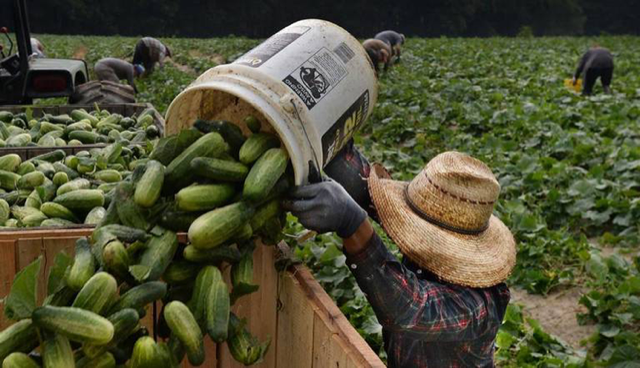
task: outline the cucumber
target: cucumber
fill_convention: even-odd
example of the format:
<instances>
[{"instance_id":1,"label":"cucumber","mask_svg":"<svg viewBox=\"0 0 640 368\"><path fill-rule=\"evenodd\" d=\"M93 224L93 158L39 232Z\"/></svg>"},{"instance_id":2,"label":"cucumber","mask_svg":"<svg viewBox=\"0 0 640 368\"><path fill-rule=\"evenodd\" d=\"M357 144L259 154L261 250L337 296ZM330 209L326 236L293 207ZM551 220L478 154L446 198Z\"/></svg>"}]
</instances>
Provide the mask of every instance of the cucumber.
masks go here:
<instances>
[{"instance_id":1,"label":"cucumber","mask_svg":"<svg viewBox=\"0 0 640 368\"><path fill-rule=\"evenodd\" d=\"M105 208L100 206L101 207L96 207L89 212L86 217L84 221L84 224L98 225L97 224L104 218L106 214L106 210Z\"/></svg>"},{"instance_id":2,"label":"cucumber","mask_svg":"<svg viewBox=\"0 0 640 368\"><path fill-rule=\"evenodd\" d=\"M106 352L101 355L97 357L92 359L85 356L79 360L76 364L76 368L116 368L116 362L114 357L110 352Z\"/></svg>"},{"instance_id":3,"label":"cucumber","mask_svg":"<svg viewBox=\"0 0 640 368\"><path fill-rule=\"evenodd\" d=\"M44 213L47 216L51 218L57 218L64 219L71 222L76 223L80 222L73 212L61 205L53 202L46 202L40 206L40 211Z\"/></svg>"},{"instance_id":4,"label":"cucumber","mask_svg":"<svg viewBox=\"0 0 640 368\"><path fill-rule=\"evenodd\" d=\"M188 233L188 237L192 245L199 249L208 249L216 247L222 244L229 239L253 216L254 210L252 206L244 202L238 202L206 213L195 220L190 227Z\"/></svg>"},{"instance_id":5,"label":"cucumber","mask_svg":"<svg viewBox=\"0 0 640 368\"><path fill-rule=\"evenodd\" d=\"M173 189L179 189L184 186L185 178L189 178L191 168L190 163L195 157L214 157L222 153L227 150L227 145L220 134L216 133L208 133L200 138L179 155L167 166L165 179L169 187Z\"/></svg>"},{"instance_id":6,"label":"cucumber","mask_svg":"<svg viewBox=\"0 0 640 368\"><path fill-rule=\"evenodd\" d=\"M21 177L21 176L15 173L9 171L1 170L0 171L0 186L1 188L7 190L11 190L9 191L16 189L17 187L18 182Z\"/></svg>"},{"instance_id":7,"label":"cucumber","mask_svg":"<svg viewBox=\"0 0 640 368\"><path fill-rule=\"evenodd\" d=\"M193 365L199 366L204 362L205 356L202 332L190 310L186 305L179 301L173 301L165 305L164 316L169 327L174 335L180 340L186 351L189 362Z\"/></svg>"},{"instance_id":8,"label":"cucumber","mask_svg":"<svg viewBox=\"0 0 640 368\"><path fill-rule=\"evenodd\" d=\"M244 122L251 132L255 134L259 133L261 128L261 124L260 121L254 116L250 115L246 117L245 116Z\"/></svg>"},{"instance_id":9,"label":"cucumber","mask_svg":"<svg viewBox=\"0 0 640 368\"><path fill-rule=\"evenodd\" d=\"M262 228L269 219L278 215L281 213L281 209L280 200L276 199L270 201L257 209L254 215L250 220L250 224L252 231L256 231Z\"/></svg>"},{"instance_id":10,"label":"cucumber","mask_svg":"<svg viewBox=\"0 0 640 368\"><path fill-rule=\"evenodd\" d=\"M248 200L254 202L258 202L266 198L279 179L285 171L289 160L285 149L273 148L264 153L252 167L244 183L243 193L243 197Z\"/></svg>"},{"instance_id":11,"label":"cucumber","mask_svg":"<svg viewBox=\"0 0 640 368\"><path fill-rule=\"evenodd\" d=\"M220 246L212 249L202 250L197 248L192 245L188 245L183 252L183 257L190 262L201 263L217 264L221 262L226 262L231 263L239 261L241 257L240 253L237 249L230 246Z\"/></svg>"},{"instance_id":12,"label":"cucumber","mask_svg":"<svg viewBox=\"0 0 640 368\"><path fill-rule=\"evenodd\" d=\"M24 175L31 172L36 171L35 166L32 162L28 161L27 161L20 164L17 169L17 174L20 175Z\"/></svg>"},{"instance_id":13,"label":"cucumber","mask_svg":"<svg viewBox=\"0 0 640 368\"><path fill-rule=\"evenodd\" d=\"M122 179L122 175L118 171L111 169L105 169L107 170L102 170L95 173L94 176L95 179L106 183L111 183L120 182Z\"/></svg>"},{"instance_id":14,"label":"cucumber","mask_svg":"<svg viewBox=\"0 0 640 368\"><path fill-rule=\"evenodd\" d=\"M164 181L165 168L159 161L151 160L146 163L146 169L136 186L134 197L135 203L142 207L152 207L158 199L160 195Z\"/></svg>"},{"instance_id":15,"label":"cucumber","mask_svg":"<svg viewBox=\"0 0 640 368\"><path fill-rule=\"evenodd\" d=\"M66 277L66 284L72 289L79 292L85 284L94 274L96 265L87 239L83 237L76 241L74 261Z\"/></svg>"},{"instance_id":16,"label":"cucumber","mask_svg":"<svg viewBox=\"0 0 640 368\"><path fill-rule=\"evenodd\" d=\"M4 225L5 223L9 218L11 214L9 203L5 200L4 199L0 199L0 225Z\"/></svg>"},{"instance_id":17,"label":"cucumber","mask_svg":"<svg viewBox=\"0 0 640 368\"><path fill-rule=\"evenodd\" d=\"M253 284L253 260L252 253L246 253L240 261L232 266L231 275L233 288L231 298L231 302L233 303L240 297L258 291L259 285Z\"/></svg>"},{"instance_id":18,"label":"cucumber","mask_svg":"<svg viewBox=\"0 0 640 368\"><path fill-rule=\"evenodd\" d=\"M158 280L165 271L173 259L178 246L178 239L175 233L169 230L164 230L164 234L158 237L154 236L149 241L146 248L140 257L140 261L138 265L130 267L141 266L143 273L137 276L131 272L139 282L152 281Z\"/></svg>"},{"instance_id":19,"label":"cucumber","mask_svg":"<svg viewBox=\"0 0 640 368\"><path fill-rule=\"evenodd\" d=\"M102 257L106 270L112 273L121 279L126 280L130 278L128 272L130 261L128 253L123 244L119 241L115 240L107 244L104 248L102 255Z\"/></svg>"},{"instance_id":20,"label":"cucumber","mask_svg":"<svg viewBox=\"0 0 640 368\"><path fill-rule=\"evenodd\" d=\"M28 144L32 142L32 139L30 134L26 133L22 133L11 137L6 140L6 146L9 147L23 147L28 145Z\"/></svg>"},{"instance_id":21,"label":"cucumber","mask_svg":"<svg viewBox=\"0 0 640 368\"><path fill-rule=\"evenodd\" d=\"M33 171L24 175L18 180L17 185L18 189L32 189L43 184L45 180L45 175L41 172L37 171Z\"/></svg>"},{"instance_id":22,"label":"cucumber","mask_svg":"<svg viewBox=\"0 0 640 368\"><path fill-rule=\"evenodd\" d=\"M7 356L13 352L29 352L38 345L38 341L35 327L33 324L31 319L23 319L0 331L0 361L4 360Z\"/></svg>"},{"instance_id":23,"label":"cucumber","mask_svg":"<svg viewBox=\"0 0 640 368\"><path fill-rule=\"evenodd\" d=\"M6 357L2 363L2 368L39 368L40 366L32 359L26 354L19 352L15 352Z\"/></svg>"},{"instance_id":24,"label":"cucumber","mask_svg":"<svg viewBox=\"0 0 640 368\"><path fill-rule=\"evenodd\" d=\"M162 276L163 280L171 285L176 284L181 284L189 281L195 279L198 273L202 266L196 263L190 262L186 260L181 259L179 260L175 260L169 264L169 265Z\"/></svg>"},{"instance_id":25,"label":"cucumber","mask_svg":"<svg viewBox=\"0 0 640 368\"><path fill-rule=\"evenodd\" d=\"M64 172L70 180L74 180L79 178L81 176L78 172L62 163L63 162L56 162L52 164L52 166L56 173ZM78 163L76 163L76 168L78 167Z\"/></svg>"},{"instance_id":26,"label":"cucumber","mask_svg":"<svg viewBox=\"0 0 640 368\"><path fill-rule=\"evenodd\" d=\"M113 338L114 332L114 328L111 322L95 313L83 309L71 307L65 307L43 306L35 309L32 316L33 322L35 325L57 333L71 340L83 343L106 344Z\"/></svg>"},{"instance_id":27,"label":"cucumber","mask_svg":"<svg viewBox=\"0 0 640 368\"><path fill-rule=\"evenodd\" d=\"M62 150L58 149L53 151L36 156L30 159L32 161L44 161L52 163L55 162L63 160L66 156L66 153Z\"/></svg>"},{"instance_id":28,"label":"cucumber","mask_svg":"<svg viewBox=\"0 0 640 368\"><path fill-rule=\"evenodd\" d=\"M197 120L193 126L200 131L204 133L218 132L224 139L230 147L231 154L234 158L238 159L238 153L245 140L244 136L240 128L232 123L227 121L215 121Z\"/></svg>"},{"instance_id":29,"label":"cucumber","mask_svg":"<svg viewBox=\"0 0 640 368\"><path fill-rule=\"evenodd\" d=\"M66 368L75 367L74 355L69 341L66 337L56 334L44 340L42 347L42 355L44 368Z\"/></svg>"},{"instance_id":30,"label":"cucumber","mask_svg":"<svg viewBox=\"0 0 640 368\"><path fill-rule=\"evenodd\" d=\"M74 307L84 309L95 313L101 315L107 310L117 297L117 283L114 277L105 272L98 272L89 279L82 288L76 297L72 305Z\"/></svg>"},{"instance_id":31,"label":"cucumber","mask_svg":"<svg viewBox=\"0 0 640 368\"><path fill-rule=\"evenodd\" d=\"M75 140L79 141L84 144L94 144L98 142L99 142L99 134L92 132L88 131L76 130L69 133L68 136L70 140Z\"/></svg>"},{"instance_id":32,"label":"cucumber","mask_svg":"<svg viewBox=\"0 0 640 368\"><path fill-rule=\"evenodd\" d=\"M215 267L213 283L210 286L210 290L205 300L205 324L207 332L213 341L220 343L227 339L230 310L231 303L228 289L219 270Z\"/></svg>"},{"instance_id":33,"label":"cucumber","mask_svg":"<svg viewBox=\"0 0 640 368\"><path fill-rule=\"evenodd\" d=\"M238 162L214 158L206 158L200 157L191 161L191 166L194 172L197 176L209 179L228 182L242 182L248 174L249 168L241 163Z\"/></svg>"},{"instance_id":34,"label":"cucumber","mask_svg":"<svg viewBox=\"0 0 640 368\"><path fill-rule=\"evenodd\" d=\"M96 207L104 206L105 198L103 192L99 190L85 189L80 189L63 194L55 198L54 202L62 205L73 211L85 211L87 212Z\"/></svg>"},{"instance_id":35,"label":"cucumber","mask_svg":"<svg viewBox=\"0 0 640 368\"><path fill-rule=\"evenodd\" d=\"M99 119L87 112L83 109L75 109L77 110L72 110L69 115L73 120L77 121L88 120L92 125L96 125L99 121Z\"/></svg>"},{"instance_id":36,"label":"cucumber","mask_svg":"<svg viewBox=\"0 0 640 368\"><path fill-rule=\"evenodd\" d=\"M44 227L69 227L75 225L75 223L70 221L58 218L49 218L51 219L46 219L41 222L39 226Z\"/></svg>"},{"instance_id":37,"label":"cucumber","mask_svg":"<svg viewBox=\"0 0 640 368\"><path fill-rule=\"evenodd\" d=\"M123 341L138 328L139 316L135 309L126 308L111 315L107 318L112 324L114 327L114 337L108 344L104 345L84 344L82 350L87 357L92 358L96 358L111 348L116 346L119 342Z\"/></svg>"},{"instance_id":38,"label":"cucumber","mask_svg":"<svg viewBox=\"0 0 640 368\"><path fill-rule=\"evenodd\" d=\"M148 304L164 297L168 288L164 282L153 281L142 284L131 289L121 296L118 302L112 307L111 312L114 313L125 308L132 308L136 310L142 308Z\"/></svg>"},{"instance_id":39,"label":"cucumber","mask_svg":"<svg viewBox=\"0 0 640 368\"><path fill-rule=\"evenodd\" d=\"M269 149L280 147L280 142L277 136L267 133L258 133L250 136L244 143L240 149L239 154L239 159L241 163L248 165L253 163Z\"/></svg>"},{"instance_id":40,"label":"cucumber","mask_svg":"<svg viewBox=\"0 0 640 368\"><path fill-rule=\"evenodd\" d=\"M36 170L42 172L47 177L52 178L53 176L57 171L54 165L48 162L44 161L33 161L37 164L36 166Z\"/></svg>"},{"instance_id":41,"label":"cucumber","mask_svg":"<svg viewBox=\"0 0 640 368\"><path fill-rule=\"evenodd\" d=\"M190 226L201 214L193 212L186 212L178 211L171 209L167 209L169 210L164 211L161 217L160 221L160 225L166 228L176 232L187 232Z\"/></svg>"},{"instance_id":42,"label":"cucumber","mask_svg":"<svg viewBox=\"0 0 640 368\"><path fill-rule=\"evenodd\" d=\"M33 190L26 200L25 205L27 207L35 208L40 210L42 203L40 199L40 197L37 191Z\"/></svg>"},{"instance_id":43,"label":"cucumber","mask_svg":"<svg viewBox=\"0 0 640 368\"><path fill-rule=\"evenodd\" d=\"M153 338L145 336L138 339L135 344L133 350L130 362L130 368L156 368L164 366L165 363L162 359L162 354L159 348Z\"/></svg>"},{"instance_id":44,"label":"cucumber","mask_svg":"<svg viewBox=\"0 0 640 368\"><path fill-rule=\"evenodd\" d=\"M80 178L81 179L76 179L64 184L57 189L56 195L59 196L77 190L84 189L88 189L91 187L91 183L86 179Z\"/></svg>"},{"instance_id":45,"label":"cucumber","mask_svg":"<svg viewBox=\"0 0 640 368\"><path fill-rule=\"evenodd\" d=\"M53 179L53 183L57 186L61 186L67 183L69 180L68 174L65 172L58 172L54 175Z\"/></svg>"},{"instance_id":46,"label":"cucumber","mask_svg":"<svg viewBox=\"0 0 640 368\"><path fill-rule=\"evenodd\" d=\"M175 196L177 208L182 211L193 212L209 210L216 208L229 202L234 197L235 189L231 184L209 184L205 185L196 185L187 187L180 190Z\"/></svg>"},{"instance_id":47,"label":"cucumber","mask_svg":"<svg viewBox=\"0 0 640 368\"><path fill-rule=\"evenodd\" d=\"M22 160L20 156L16 154L8 154L1 157L0 158L0 170L12 172L16 172L17 168L18 169L22 162Z\"/></svg>"}]
</instances>

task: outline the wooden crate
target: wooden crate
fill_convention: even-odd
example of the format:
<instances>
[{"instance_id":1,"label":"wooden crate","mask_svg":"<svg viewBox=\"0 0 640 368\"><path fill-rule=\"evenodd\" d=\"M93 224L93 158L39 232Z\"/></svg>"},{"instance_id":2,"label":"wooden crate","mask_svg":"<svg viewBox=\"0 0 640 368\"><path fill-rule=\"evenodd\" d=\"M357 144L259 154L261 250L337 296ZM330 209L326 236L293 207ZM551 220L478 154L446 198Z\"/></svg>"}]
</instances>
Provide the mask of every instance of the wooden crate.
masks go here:
<instances>
[{"instance_id":1,"label":"wooden crate","mask_svg":"<svg viewBox=\"0 0 640 368\"><path fill-rule=\"evenodd\" d=\"M14 153L20 155L23 160L27 160L38 155L46 153L55 150L61 149L68 155L73 155L80 151L103 147L107 144L90 144L92 145L71 146L49 147L31 146L33 147L4 147L0 148L0 157L4 155ZM98 108L127 117L139 114L148 109L151 109L155 124L163 136L165 121L162 115L149 103L137 103L135 104L108 104L98 105ZM46 114L56 115L69 113L75 109L83 108L88 111L96 110L94 105L70 105L38 106L10 105L0 107L0 111L9 111L13 113L19 113L24 112L27 108L31 109L34 117L38 118Z\"/></svg>"},{"instance_id":2,"label":"wooden crate","mask_svg":"<svg viewBox=\"0 0 640 368\"><path fill-rule=\"evenodd\" d=\"M286 250L286 245L280 243L279 248L259 244L254 254L254 282L261 286L257 292L240 298L232 309L237 315L248 320L248 329L261 340L271 337L271 346L260 367L298 368L325 367L383 367L384 365L352 326L311 274L307 268L301 265L295 265L285 272L278 272L273 265L281 250ZM63 251L72 256L76 240L80 237L91 235L91 226L71 229L47 229L0 232L0 300L9 293L14 274L37 258L43 256L39 285L38 300L44 299L46 288L46 277L57 253ZM206 337L207 361L201 367L243 367L232 359L226 344L215 345ZM152 332L154 323L154 311L151 307L143 322ZM2 311L4 307L0 302L0 329L6 328L10 321L4 320ZM191 367L185 360L183 367ZM228 268L224 274L228 279ZM182 233L181 242L186 239ZM160 311L159 305L155 310Z\"/></svg>"}]
</instances>

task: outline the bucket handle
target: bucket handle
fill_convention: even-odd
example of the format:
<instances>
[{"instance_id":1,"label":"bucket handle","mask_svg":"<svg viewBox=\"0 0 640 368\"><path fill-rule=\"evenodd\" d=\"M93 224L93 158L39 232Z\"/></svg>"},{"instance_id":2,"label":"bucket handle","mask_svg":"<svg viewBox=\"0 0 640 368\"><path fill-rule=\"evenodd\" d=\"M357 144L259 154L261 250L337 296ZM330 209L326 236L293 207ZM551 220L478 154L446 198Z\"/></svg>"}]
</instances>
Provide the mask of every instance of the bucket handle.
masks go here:
<instances>
[{"instance_id":1,"label":"bucket handle","mask_svg":"<svg viewBox=\"0 0 640 368\"><path fill-rule=\"evenodd\" d=\"M306 138L312 151L314 160L313 161L309 160L308 164L309 166L308 175L308 179L310 183L317 183L323 181L322 175L320 171L321 168L318 161L317 154L311 142L305 127L303 123L294 100L292 97L290 101L292 105L296 116L301 125Z\"/></svg>"}]
</instances>

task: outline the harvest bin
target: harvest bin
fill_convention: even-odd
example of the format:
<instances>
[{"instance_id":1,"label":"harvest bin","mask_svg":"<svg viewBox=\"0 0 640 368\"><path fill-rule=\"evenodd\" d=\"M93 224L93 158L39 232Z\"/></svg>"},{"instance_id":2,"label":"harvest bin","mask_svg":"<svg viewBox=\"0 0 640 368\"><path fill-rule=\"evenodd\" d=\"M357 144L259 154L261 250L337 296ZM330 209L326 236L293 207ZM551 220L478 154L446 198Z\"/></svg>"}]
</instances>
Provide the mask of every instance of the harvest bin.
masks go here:
<instances>
[{"instance_id":1,"label":"harvest bin","mask_svg":"<svg viewBox=\"0 0 640 368\"><path fill-rule=\"evenodd\" d=\"M263 362L255 366L264 367L298 368L313 367L383 367L384 365L349 322L305 266L293 265L286 271L277 271L274 264L282 250L287 251L287 244L281 243L276 247L259 244L254 254L254 281L260 285L259 291L239 299L232 309L240 317L247 318L250 331L262 341L271 336L271 344ZM44 299L47 275L56 254L62 250L72 256L76 240L80 237L90 235L93 228L80 226L76 228L23 230L0 232L0 300L8 294L15 274L39 256L43 256L39 286L39 301ZM233 360L225 343L217 346L206 337L207 360L201 367L244 367ZM149 310L143 324L153 331L153 314L160 310L159 305L156 311ZM0 329L6 328L10 321L5 320L3 314L4 305L0 302ZM185 360L182 367L191 367ZM182 242L187 238L182 234Z\"/></svg>"},{"instance_id":2,"label":"harvest bin","mask_svg":"<svg viewBox=\"0 0 640 368\"><path fill-rule=\"evenodd\" d=\"M152 115L154 119L154 124L159 130L162 137L164 134L165 120L159 112L155 110L152 104L146 103L135 103L131 104L114 104L92 105L66 105L44 106L34 106L16 105L0 106L0 111L8 111L14 114L24 112L29 108L32 112L34 118L39 118L46 114L58 115L63 114L68 114L73 110L83 108L89 112L95 110L96 106L100 109L119 114L125 117L130 117L134 115L138 115L148 109L152 110ZM72 146L66 146L44 147L39 146L19 147L0 147L0 157L7 154L18 154L24 160L55 150L63 150L68 155L73 155L80 151L103 147L107 145L102 143L100 144L95 144Z\"/></svg>"}]
</instances>

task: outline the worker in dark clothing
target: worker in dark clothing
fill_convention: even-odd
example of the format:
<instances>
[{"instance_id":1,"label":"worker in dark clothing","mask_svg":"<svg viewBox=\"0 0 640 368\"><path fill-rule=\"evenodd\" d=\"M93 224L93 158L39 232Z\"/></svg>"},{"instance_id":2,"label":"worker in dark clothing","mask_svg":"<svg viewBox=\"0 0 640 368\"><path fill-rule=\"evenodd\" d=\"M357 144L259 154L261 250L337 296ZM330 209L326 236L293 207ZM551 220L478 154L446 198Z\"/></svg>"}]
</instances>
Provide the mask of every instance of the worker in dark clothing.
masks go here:
<instances>
[{"instance_id":1,"label":"worker in dark clothing","mask_svg":"<svg viewBox=\"0 0 640 368\"><path fill-rule=\"evenodd\" d=\"M603 87L604 93L610 93L610 87L612 79L614 66L613 57L611 53L608 49L597 46L594 46L587 51L581 58L577 69L573 78L573 84L577 84L577 80L584 72L584 85L582 93L584 95L591 95L592 91L597 79L600 78Z\"/></svg>"},{"instance_id":2,"label":"worker in dark clothing","mask_svg":"<svg viewBox=\"0 0 640 368\"><path fill-rule=\"evenodd\" d=\"M147 74L151 74L157 62L162 68L165 57L171 57L171 51L167 46L157 39L150 37L144 37L137 42L134 53L133 64L140 64L144 66Z\"/></svg>"},{"instance_id":3,"label":"worker in dark clothing","mask_svg":"<svg viewBox=\"0 0 640 368\"><path fill-rule=\"evenodd\" d=\"M504 282L514 267L516 255L515 241L509 230L492 212L501 187L489 168L482 162L462 153L448 152L435 156L410 183L391 180L380 167L369 167L368 162L352 146L335 158L328 167L335 179L296 188L282 206L292 212L305 227L320 233L334 231L342 238L346 262L372 307L383 329L383 336L389 367L492 367L495 339L510 299L510 291ZM348 191L353 191L363 205L370 203L369 214L374 212L386 232L404 255L400 262L385 246L367 218L367 213Z\"/></svg>"},{"instance_id":4,"label":"worker in dark clothing","mask_svg":"<svg viewBox=\"0 0 640 368\"><path fill-rule=\"evenodd\" d=\"M363 46L374 66L376 73L379 71L379 63L384 63L384 70L387 71L391 63L391 55L392 51L390 46L386 43L380 40L374 39L368 39L363 42Z\"/></svg>"},{"instance_id":5,"label":"worker in dark clothing","mask_svg":"<svg viewBox=\"0 0 640 368\"><path fill-rule=\"evenodd\" d=\"M392 56L394 56L398 59L395 61L400 61L401 51L401 46L405 43L405 38L404 34L399 33L392 30L387 30L376 34L375 39L381 40L389 45L392 49Z\"/></svg>"},{"instance_id":6,"label":"worker in dark clothing","mask_svg":"<svg viewBox=\"0 0 640 368\"><path fill-rule=\"evenodd\" d=\"M133 79L142 75L145 69L142 65L134 65L124 60L113 58L104 58L95 63L94 70L99 81L107 80L118 83L121 80L127 80L128 84L133 88L136 93L138 92Z\"/></svg>"}]
</instances>

